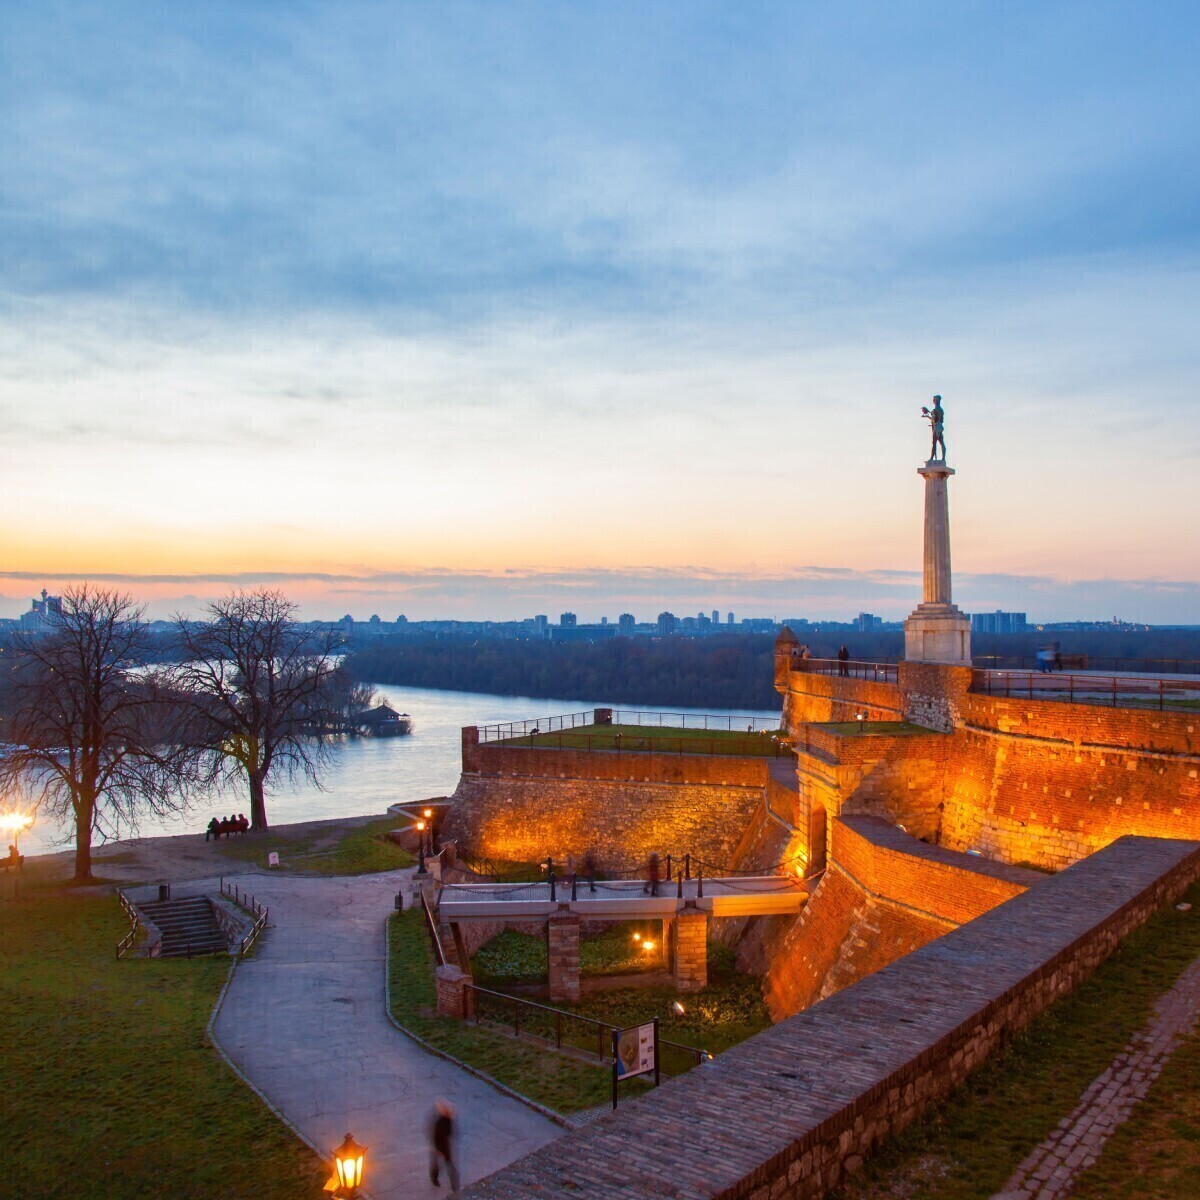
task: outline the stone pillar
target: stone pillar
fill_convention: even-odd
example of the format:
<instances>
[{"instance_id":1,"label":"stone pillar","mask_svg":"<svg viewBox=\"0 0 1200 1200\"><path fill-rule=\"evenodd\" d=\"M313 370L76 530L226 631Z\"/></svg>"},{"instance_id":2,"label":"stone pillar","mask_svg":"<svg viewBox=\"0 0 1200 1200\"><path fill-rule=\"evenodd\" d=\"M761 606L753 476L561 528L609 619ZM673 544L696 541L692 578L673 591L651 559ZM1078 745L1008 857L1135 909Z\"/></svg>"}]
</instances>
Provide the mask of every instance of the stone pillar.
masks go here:
<instances>
[{"instance_id":1,"label":"stone pillar","mask_svg":"<svg viewBox=\"0 0 1200 1200\"><path fill-rule=\"evenodd\" d=\"M685 909L675 919L672 968L676 989L683 992L698 991L707 985L707 913L699 910Z\"/></svg>"},{"instance_id":2,"label":"stone pillar","mask_svg":"<svg viewBox=\"0 0 1200 1200\"><path fill-rule=\"evenodd\" d=\"M469 1005L465 985L472 982L472 977L455 966L448 964L436 968L437 1015L448 1016L461 1020L469 1015Z\"/></svg>"},{"instance_id":3,"label":"stone pillar","mask_svg":"<svg viewBox=\"0 0 1200 1200\"><path fill-rule=\"evenodd\" d=\"M461 727L461 765L463 773L478 772L479 729L475 726Z\"/></svg>"},{"instance_id":4,"label":"stone pillar","mask_svg":"<svg viewBox=\"0 0 1200 1200\"><path fill-rule=\"evenodd\" d=\"M951 554L947 480L956 472L942 461L932 459L917 471L925 480L923 600L905 623L905 658L911 662L931 662L970 666L970 621L952 602Z\"/></svg>"},{"instance_id":5,"label":"stone pillar","mask_svg":"<svg viewBox=\"0 0 1200 1200\"><path fill-rule=\"evenodd\" d=\"M578 1001L580 994L579 916L569 911L561 911L549 918L547 932L549 997L551 1001Z\"/></svg>"}]
</instances>

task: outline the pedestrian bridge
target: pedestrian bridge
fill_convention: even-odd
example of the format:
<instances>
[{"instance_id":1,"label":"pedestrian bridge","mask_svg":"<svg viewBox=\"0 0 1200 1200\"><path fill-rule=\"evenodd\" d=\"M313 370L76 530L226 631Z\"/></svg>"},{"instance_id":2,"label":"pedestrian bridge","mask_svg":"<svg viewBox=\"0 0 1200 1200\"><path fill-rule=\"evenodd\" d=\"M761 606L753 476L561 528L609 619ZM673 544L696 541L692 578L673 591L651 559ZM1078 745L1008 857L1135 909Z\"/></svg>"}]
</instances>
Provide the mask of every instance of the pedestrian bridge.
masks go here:
<instances>
[{"instance_id":1,"label":"pedestrian bridge","mask_svg":"<svg viewBox=\"0 0 1200 1200\"><path fill-rule=\"evenodd\" d=\"M807 882L783 875L679 879L659 882L656 895L650 895L646 883L637 880L597 881L593 885L583 879L525 883L493 883L484 881L446 885L440 889L439 912L444 919L455 922L474 919L527 919L573 912L584 918L623 920L670 919L685 909L701 911L711 917L741 917L797 913L809 895Z\"/></svg>"},{"instance_id":2,"label":"pedestrian bridge","mask_svg":"<svg viewBox=\"0 0 1200 1200\"><path fill-rule=\"evenodd\" d=\"M656 896L642 880L594 881L573 879L526 883L469 882L443 885L438 891L437 920L447 925L457 947L465 945L460 926L473 921L504 922L544 921L548 955L548 983L551 1000L578 1001L581 988L579 947L582 921L662 921L662 947L676 986L680 991L696 991L707 984L707 942L709 918L796 914L810 895L807 882L787 875L730 876L707 878L676 878L659 882ZM465 951L459 961L469 961Z\"/></svg>"}]
</instances>

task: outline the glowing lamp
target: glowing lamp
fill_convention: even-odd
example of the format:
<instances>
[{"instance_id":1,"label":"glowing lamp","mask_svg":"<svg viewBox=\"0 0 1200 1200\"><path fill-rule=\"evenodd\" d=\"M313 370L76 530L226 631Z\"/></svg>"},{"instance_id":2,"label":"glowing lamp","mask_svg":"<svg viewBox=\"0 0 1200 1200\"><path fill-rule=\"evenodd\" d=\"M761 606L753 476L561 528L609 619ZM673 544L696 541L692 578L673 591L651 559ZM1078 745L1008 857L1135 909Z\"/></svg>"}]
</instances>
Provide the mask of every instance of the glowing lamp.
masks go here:
<instances>
[{"instance_id":1,"label":"glowing lamp","mask_svg":"<svg viewBox=\"0 0 1200 1200\"><path fill-rule=\"evenodd\" d=\"M357 1143L348 1131L343 1142L334 1152L338 1182L342 1190L349 1196L353 1196L361 1184L363 1173L363 1166L366 1147Z\"/></svg>"},{"instance_id":2,"label":"glowing lamp","mask_svg":"<svg viewBox=\"0 0 1200 1200\"><path fill-rule=\"evenodd\" d=\"M641 941L641 934L638 932L634 932L632 935L632 940L636 943Z\"/></svg>"},{"instance_id":3,"label":"glowing lamp","mask_svg":"<svg viewBox=\"0 0 1200 1200\"><path fill-rule=\"evenodd\" d=\"M417 820L417 828L418 832L423 833L426 828L426 822L423 820Z\"/></svg>"},{"instance_id":4,"label":"glowing lamp","mask_svg":"<svg viewBox=\"0 0 1200 1200\"><path fill-rule=\"evenodd\" d=\"M432 809L427 807L423 809L423 817L427 820L432 819Z\"/></svg>"},{"instance_id":5,"label":"glowing lamp","mask_svg":"<svg viewBox=\"0 0 1200 1200\"><path fill-rule=\"evenodd\" d=\"M672 1010L676 1016L683 1016L686 1010L683 1004L677 1000L672 1005Z\"/></svg>"},{"instance_id":6,"label":"glowing lamp","mask_svg":"<svg viewBox=\"0 0 1200 1200\"><path fill-rule=\"evenodd\" d=\"M643 950L652 951L656 944L651 940L647 939L641 943Z\"/></svg>"}]
</instances>

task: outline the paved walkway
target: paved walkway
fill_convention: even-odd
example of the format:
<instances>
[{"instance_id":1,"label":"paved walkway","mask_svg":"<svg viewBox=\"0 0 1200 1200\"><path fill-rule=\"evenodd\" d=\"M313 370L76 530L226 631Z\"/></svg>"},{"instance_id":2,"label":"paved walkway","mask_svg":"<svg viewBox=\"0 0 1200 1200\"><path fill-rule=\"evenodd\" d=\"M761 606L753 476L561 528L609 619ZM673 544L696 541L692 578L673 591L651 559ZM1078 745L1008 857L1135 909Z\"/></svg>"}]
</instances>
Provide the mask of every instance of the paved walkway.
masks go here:
<instances>
[{"instance_id":1,"label":"paved walkway","mask_svg":"<svg viewBox=\"0 0 1200 1200\"><path fill-rule=\"evenodd\" d=\"M1155 1014L1100 1076L1087 1088L1075 1110L1020 1165L994 1200L1058 1200L1071 1194L1076 1177L1096 1161L1112 1132L1129 1118L1136 1103L1144 1098L1178 1044L1194 1031L1200 1011L1200 959L1195 960L1155 1005Z\"/></svg>"},{"instance_id":2,"label":"paved walkway","mask_svg":"<svg viewBox=\"0 0 1200 1200\"><path fill-rule=\"evenodd\" d=\"M270 924L256 954L238 967L213 1029L219 1045L281 1112L316 1145L331 1151L348 1131L369 1148L365 1186L373 1200L446 1195L428 1181L426 1126L434 1098L445 1095L458 1107L463 1186L555 1139L563 1130L530 1109L448 1063L423 1051L389 1023L384 1008L384 921L402 882L407 894L410 871L353 878L315 879L256 874L236 879L270 907Z\"/></svg>"}]
</instances>

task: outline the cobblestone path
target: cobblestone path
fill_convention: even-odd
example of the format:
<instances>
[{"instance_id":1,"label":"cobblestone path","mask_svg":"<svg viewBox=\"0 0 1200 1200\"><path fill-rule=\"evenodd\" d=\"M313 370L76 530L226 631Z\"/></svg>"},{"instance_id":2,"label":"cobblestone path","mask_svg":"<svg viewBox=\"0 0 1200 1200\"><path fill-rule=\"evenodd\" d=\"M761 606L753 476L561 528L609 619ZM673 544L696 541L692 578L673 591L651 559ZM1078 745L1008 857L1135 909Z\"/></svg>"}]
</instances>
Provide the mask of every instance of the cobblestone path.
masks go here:
<instances>
[{"instance_id":1,"label":"cobblestone path","mask_svg":"<svg viewBox=\"0 0 1200 1200\"><path fill-rule=\"evenodd\" d=\"M1071 1195L1075 1179L1096 1161L1113 1130L1128 1119L1136 1103L1144 1098L1173 1051L1195 1028L1200 1010L1200 958L1188 967L1173 986L1155 1002L1155 1014L1108 1067L1088 1086L1075 1110L1020 1165L994 1200L1058 1200Z\"/></svg>"}]
</instances>

